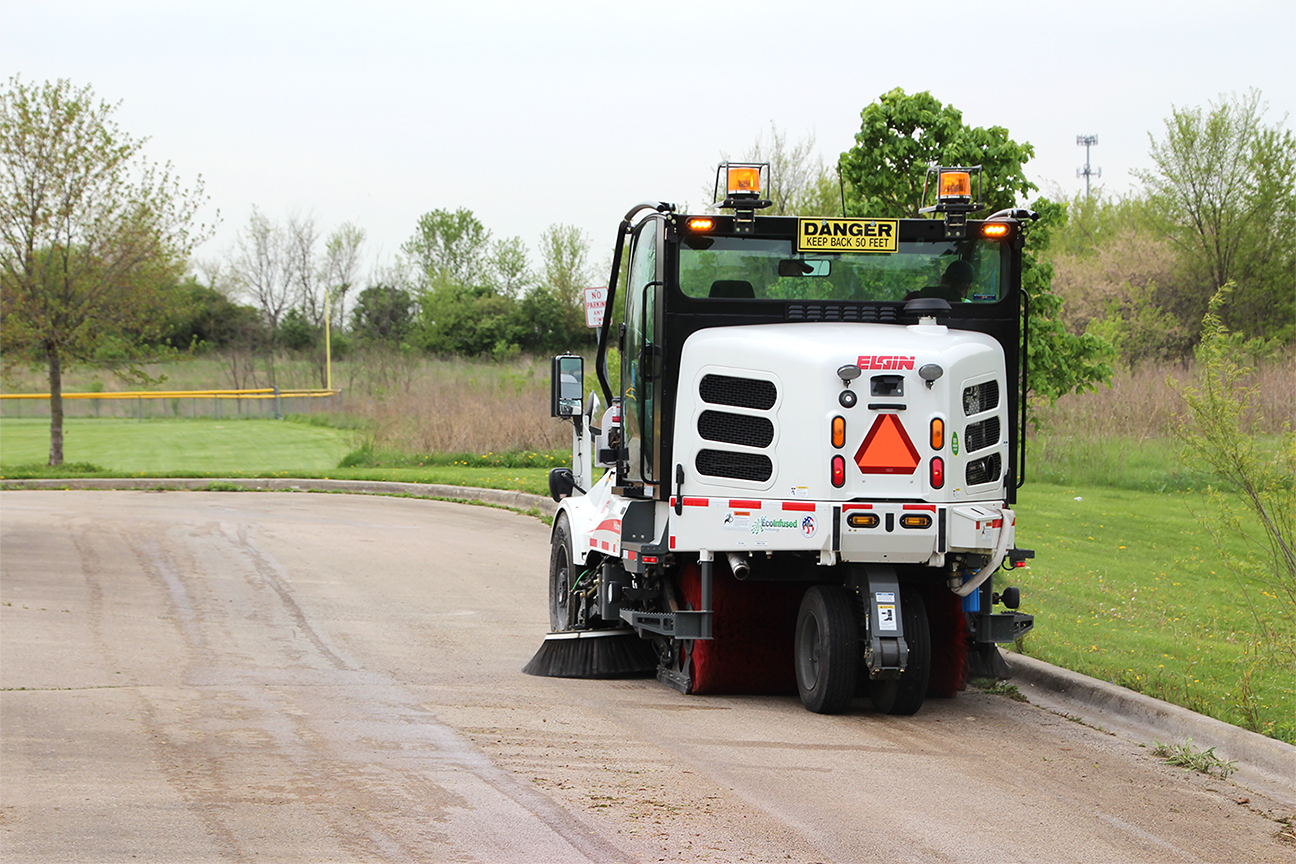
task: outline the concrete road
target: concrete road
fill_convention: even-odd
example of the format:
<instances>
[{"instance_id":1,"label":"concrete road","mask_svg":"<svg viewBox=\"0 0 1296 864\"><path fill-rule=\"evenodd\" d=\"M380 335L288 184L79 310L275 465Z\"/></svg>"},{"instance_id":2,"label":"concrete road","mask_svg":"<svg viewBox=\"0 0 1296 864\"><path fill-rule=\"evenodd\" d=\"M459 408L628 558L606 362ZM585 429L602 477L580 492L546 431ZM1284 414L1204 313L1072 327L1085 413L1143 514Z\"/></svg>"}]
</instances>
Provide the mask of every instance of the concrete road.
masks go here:
<instances>
[{"instance_id":1,"label":"concrete road","mask_svg":"<svg viewBox=\"0 0 1296 864\"><path fill-rule=\"evenodd\" d=\"M794 698L684 697L651 680L599 682L531 678L518 673L546 631L547 527L507 511L419 500L299 493L8 492L0 500L0 859L16 862L214 861L869 861L1288 862L1296 851L1279 819L1293 815L1286 805L1238 786L1163 765L1144 749L1036 707L974 692L929 704L913 718L880 717L861 699L845 717L812 716Z\"/></svg>"}]
</instances>

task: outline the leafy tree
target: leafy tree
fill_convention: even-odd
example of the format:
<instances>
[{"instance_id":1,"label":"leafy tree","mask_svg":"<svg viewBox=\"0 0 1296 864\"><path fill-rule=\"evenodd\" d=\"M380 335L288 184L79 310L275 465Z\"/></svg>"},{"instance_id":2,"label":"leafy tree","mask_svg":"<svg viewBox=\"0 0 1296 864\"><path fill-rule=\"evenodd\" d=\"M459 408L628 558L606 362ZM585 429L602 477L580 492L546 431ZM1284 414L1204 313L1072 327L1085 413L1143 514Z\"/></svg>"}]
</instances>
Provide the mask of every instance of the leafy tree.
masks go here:
<instances>
[{"instance_id":1,"label":"leafy tree","mask_svg":"<svg viewBox=\"0 0 1296 864\"><path fill-rule=\"evenodd\" d=\"M918 217L929 164L956 166L982 165L983 200L990 213L1016 204L1018 196L1024 197L1037 188L1026 179L1022 166L1035 154L1031 145L1013 143L1004 127L970 127L963 124L961 111L940 102L926 91L910 95L897 87L861 111L861 129L855 136L856 145L841 155L840 166L844 179L850 184L846 194L848 216Z\"/></svg>"},{"instance_id":2,"label":"leafy tree","mask_svg":"<svg viewBox=\"0 0 1296 864\"><path fill-rule=\"evenodd\" d=\"M292 307L284 316L280 324L277 342L285 348L291 351L304 352L312 350L323 341L322 327L313 323L300 307Z\"/></svg>"},{"instance_id":3,"label":"leafy tree","mask_svg":"<svg viewBox=\"0 0 1296 864\"><path fill-rule=\"evenodd\" d=\"M589 241L583 231L575 226L552 224L541 236L541 253L543 261L542 289L558 302L562 311L562 326L564 341L570 343L574 340L587 343L591 341L593 331L585 332L584 291L590 280L588 263Z\"/></svg>"},{"instance_id":4,"label":"leafy tree","mask_svg":"<svg viewBox=\"0 0 1296 864\"><path fill-rule=\"evenodd\" d=\"M1199 320L1215 290L1229 282L1237 283L1229 307L1222 311L1224 321L1250 336L1296 336L1291 273L1296 269L1296 138L1279 123L1270 127L1263 122L1266 106L1254 88L1245 97L1225 96L1207 108L1173 108L1162 140L1150 137L1154 171L1135 172L1146 184L1163 232L1181 252L1196 282L1192 313Z\"/></svg>"},{"instance_id":5,"label":"leafy tree","mask_svg":"<svg viewBox=\"0 0 1296 864\"><path fill-rule=\"evenodd\" d=\"M14 77L0 96L0 345L6 365L28 361L47 367L51 399L50 466L63 463L62 373L75 363L108 362L127 364L127 373L143 374L134 364L160 342L176 297L174 290L191 250L207 233L193 221L204 199L201 182L185 190L168 165L159 168L141 158L144 141L125 134L111 118L116 106L96 100L89 86L75 88L68 80L29 85Z\"/></svg>"},{"instance_id":6,"label":"leafy tree","mask_svg":"<svg viewBox=\"0 0 1296 864\"><path fill-rule=\"evenodd\" d=\"M519 236L492 244L489 268L493 290L500 295L511 298L517 298L531 284L534 278L529 265L527 248Z\"/></svg>"},{"instance_id":7,"label":"leafy tree","mask_svg":"<svg viewBox=\"0 0 1296 864\"><path fill-rule=\"evenodd\" d=\"M399 346L410 331L414 321L415 302L409 293L401 288L385 284L378 284L367 288L359 294L352 312L351 326L354 337L363 343Z\"/></svg>"},{"instance_id":8,"label":"leafy tree","mask_svg":"<svg viewBox=\"0 0 1296 864\"><path fill-rule=\"evenodd\" d=\"M507 352L510 346L518 343L521 333L514 300L500 296L487 288L470 288L446 282L434 290L421 293L418 302L418 333L422 348L432 353L445 355L454 354L477 357Z\"/></svg>"},{"instance_id":9,"label":"leafy tree","mask_svg":"<svg viewBox=\"0 0 1296 864\"><path fill-rule=\"evenodd\" d=\"M421 287L427 290L449 282L459 286L481 285L485 283L484 275L490 250L490 233L470 210L461 208L452 213L445 210L433 210L420 217L415 234L402 247L402 251L411 258L415 265Z\"/></svg>"},{"instance_id":10,"label":"leafy tree","mask_svg":"<svg viewBox=\"0 0 1296 864\"><path fill-rule=\"evenodd\" d=\"M1201 321L1193 321L1178 289L1183 280L1173 246L1154 229L1145 196L1108 197L1098 189L1090 197L1080 193L1067 202L1067 221L1055 231L1047 254L1055 268L1052 289L1065 302L1061 309L1063 322L1070 333L1094 332L1114 345L1124 363L1132 367L1148 359L1181 360L1190 354L1193 335Z\"/></svg>"},{"instance_id":11,"label":"leafy tree","mask_svg":"<svg viewBox=\"0 0 1296 864\"><path fill-rule=\"evenodd\" d=\"M178 288L182 302L162 337L165 343L180 350L224 349L239 341L266 342L266 335L257 310L250 306L236 304L218 290L201 284L194 277L187 277Z\"/></svg>"},{"instance_id":12,"label":"leafy tree","mask_svg":"<svg viewBox=\"0 0 1296 864\"><path fill-rule=\"evenodd\" d=\"M320 266L320 279L328 295L332 326L340 329L346 320L345 310L349 291L355 284L360 263L360 254L367 235L363 229L349 222L338 227L326 240L323 260Z\"/></svg>"}]
</instances>

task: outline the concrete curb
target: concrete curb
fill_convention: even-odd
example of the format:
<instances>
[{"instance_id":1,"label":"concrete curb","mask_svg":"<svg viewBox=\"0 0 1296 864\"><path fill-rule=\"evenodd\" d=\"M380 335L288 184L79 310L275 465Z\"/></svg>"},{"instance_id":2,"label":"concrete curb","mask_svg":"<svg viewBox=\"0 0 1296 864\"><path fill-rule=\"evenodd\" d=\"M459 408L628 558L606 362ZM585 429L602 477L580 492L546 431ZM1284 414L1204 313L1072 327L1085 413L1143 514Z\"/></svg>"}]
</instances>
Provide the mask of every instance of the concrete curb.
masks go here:
<instances>
[{"instance_id":1,"label":"concrete curb","mask_svg":"<svg viewBox=\"0 0 1296 864\"><path fill-rule=\"evenodd\" d=\"M1004 652L1014 680L1033 703L1074 716L1091 725L1118 733L1139 743L1182 743L1189 738L1197 749L1213 748L1221 759L1239 763L1238 777L1264 787L1268 791L1283 797L1288 804L1296 804L1296 747L1134 691L1124 687L1067 670L1021 654Z\"/></svg>"},{"instance_id":2,"label":"concrete curb","mask_svg":"<svg viewBox=\"0 0 1296 864\"><path fill-rule=\"evenodd\" d=\"M249 491L318 492L426 497L462 501L474 501L523 510L537 509L549 516L556 514L557 504L549 498L522 492L446 485L398 482L296 478L80 478L47 480L41 479L0 481L0 489L83 490L154 490L223 491L233 487Z\"/></svg>"},{"instance_id":3,"label":"concrete curb","mask_svg":"<svg viewBox=\"0 0 1296 864\"><path fill-rule=\"evenodd\" d=\"M1141 743L1178 743L1190 738L1198 748L1214 748L1218 757L1240 763L1237 777L1260 786L1291 804L1296 804L1296 747L1231 725L1166 702L1020 654L1005 653L1015 680L1034 704L1060 712ZM201 491L234 487L251 491L322 492L423 497L461 501L476 501L522 510L536 509L552 517L558 506L549 498L521 492L420 483L294 478L89 478L77 479L0 481L0 489L89 490L182 490Z\"/></svg>"}]
</instances>

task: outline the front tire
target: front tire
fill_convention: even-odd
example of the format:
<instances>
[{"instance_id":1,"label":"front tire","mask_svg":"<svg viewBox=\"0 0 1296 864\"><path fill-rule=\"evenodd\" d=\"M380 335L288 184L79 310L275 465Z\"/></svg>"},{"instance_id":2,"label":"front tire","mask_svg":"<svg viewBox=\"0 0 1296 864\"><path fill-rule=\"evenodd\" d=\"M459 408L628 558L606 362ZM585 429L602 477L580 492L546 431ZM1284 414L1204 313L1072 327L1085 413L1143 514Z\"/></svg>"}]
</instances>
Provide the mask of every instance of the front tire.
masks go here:
<instances>
[{"instance_id":1,"label":"front tire","mask_svg":"<svg viewBox=\"0 0 1296 864\"><path fill-rule=\"evenodd\" d=\"M818 585L805 592L798 615L795 640L795 667L798 691L806 708L814 713L829 714L840 713L848 708L855 693L860 655L859 626L844 588L836 585Z\"/></svg>"},{"instance_id":2,"label":"front tire","mask_svg":"<svg viewBox=\"0 0 1296 864\"><path fill-rule=\"evenodd\" d=\"M908 647L908 664L899 678L871 681L869 690L875 709L883 713L897 715L911 715L920 710L927 692L931 670L931 646L930 629L925 606L920 593L912 588L902 588L901 599L905 641Z\"/></svg>"},{"instance_id":3,"label":"front tire","mask_svg":"<svg viewBox=\"0 0 1296 864\"><path fill-rule=\"evenodd\" d=\"M556 521L552 541L549 580L549 604L551 632L570 631L574 626L575 605L572 601L572 582L575 577L575 570L570 527L566 513L561 513Z\"/></svg>"}]
</instances>

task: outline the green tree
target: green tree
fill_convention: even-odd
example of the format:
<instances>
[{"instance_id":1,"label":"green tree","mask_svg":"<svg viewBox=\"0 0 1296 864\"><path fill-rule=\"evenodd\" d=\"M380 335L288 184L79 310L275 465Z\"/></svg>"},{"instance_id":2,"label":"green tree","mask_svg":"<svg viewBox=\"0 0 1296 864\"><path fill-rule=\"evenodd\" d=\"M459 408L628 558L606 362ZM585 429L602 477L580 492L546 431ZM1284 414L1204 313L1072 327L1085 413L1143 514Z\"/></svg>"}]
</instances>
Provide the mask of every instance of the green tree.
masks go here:
<instances>
[{"instance_id":1,"label":"green tree","mask_svg":"<svg viewBox=\"0 0 1296 864\"><path fill-rule=\"evenodd\" d=\"M589 240L581 229L571 225L553 224L542 234L540 246L542 261L541 288L559 302L561 308L564 342L573 345L578 342L588 343L592 341L594 331L585 327L584 289L590 286L589 263Z\"/></svg>"},{"instance_id":2,"label":"green tree","mask_svg":"<svg viewBox=\"0 0 1296 864\"><path fill-rule=\"evenodd\" d=\"M29 85L14 77L0 96L0 347L6 365L28 362L47 367L51 401L50 466L63 463L62 374L75 363L104 363L110 346L113 363L126 363L126 373L143 374L133 362L156 348L169 321L179 279L191 250L207 233L195 224L196 211L205 200L200 179L193 189L184 189L168 165L158 168L140 156L144 142L121 131L111 117L117 106L96 100L89 86L75 88L68 80Z\"/></svg>"},{"instance_id":3,"label":"green tree","mask_svg":"<svg viewBox=\"0 0 1296 864\"><path fill-rule=\"evenodd\" d=\"M1150 137L1155 170L1135 172L1145 183L1163 231L1179 249L1195 282L1192 315L1199 321L1211 296L1228 281L1237 284L1228 307L1221 311L1225 323L1252 337L1278 336L1290 340L1296 333L1292 277L1296 264L1296 138L1280 124L1264 124L1265 104L1254 88L1245 97L1223 96L1204 111L1200 108L1173 108L1161 140Z\"/></svg>"},{"instance_id":4,"label":"green tree","mask_svg":"<svg viewBox=\"0 0 1296 864\"><path fill-rule=\"evenodd\" d=\"M414 319L415 302L408 292L401 288L384 284L369 286L358 295L352 313L351 326L354 337L366 344L386 344L394 347L400 345L411 329Z\"/></svg>"},{"instance_id":5,"label":"green tree","mask_svg":"<svg viewBox=\"0 0 1296 864\"><path fill-rule=\"evenodd\" d=\"M849 186L846 192L848 216L918 217L929 165L982 167L983 202L990 213L1011 206L1037 188L1026 179L1022 166L1035 154L1030 143L1017 144L1009 138L1007 129L997 126L986 128L965 126L960 110L943 104L926 91L910 95L897 87L861 111L861 129L855 136L855 146L842 154L839 165Z\"/></svg>"},{"instance_id":6,"label":"green tree","mask_svg":"<svg viewBox=\"0 0 1296 864\"><path fill-rule=\"evenodd\" d=\"M402 250L414 263L421 288L428 291L442 284L451 283L460 286L475 286L485 284L490 250L490 232L469 209L461 208L452 213L445 210L433 210L420 217L414 235L402 246Z\"/></svg>"}]
</instances>

